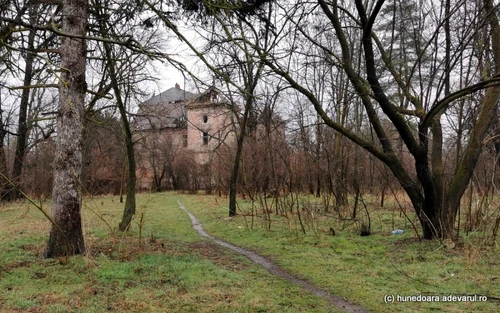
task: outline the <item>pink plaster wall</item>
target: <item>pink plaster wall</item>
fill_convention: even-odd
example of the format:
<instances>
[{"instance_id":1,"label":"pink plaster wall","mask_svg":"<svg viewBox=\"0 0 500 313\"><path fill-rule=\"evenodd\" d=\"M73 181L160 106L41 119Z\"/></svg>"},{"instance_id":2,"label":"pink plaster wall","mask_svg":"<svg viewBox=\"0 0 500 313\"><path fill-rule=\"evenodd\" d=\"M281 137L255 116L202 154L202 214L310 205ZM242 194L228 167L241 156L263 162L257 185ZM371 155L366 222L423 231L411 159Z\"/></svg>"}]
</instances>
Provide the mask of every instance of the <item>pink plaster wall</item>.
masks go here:
<instances>
[{"instance_id":1,"label":"pink plaster wall","mask_svg":"<svg viewBox=\"0 0 500 313\"><path fill-rule=\"evenodd\" d=\"M226 144L230 144L234 139L233 125L231 119L232 113L227 107L211 105L209 106L198 106L188 107L187 112L188 127L187 131L188 141L188 149L198 154L200 163L206 163L208 154L219 146L222 139ZM203 131L209 134L209 140L207 145L204 144L203 135ZM205 114L207 117L207 122L204 121Z\"/></svg>"}]
</instances>

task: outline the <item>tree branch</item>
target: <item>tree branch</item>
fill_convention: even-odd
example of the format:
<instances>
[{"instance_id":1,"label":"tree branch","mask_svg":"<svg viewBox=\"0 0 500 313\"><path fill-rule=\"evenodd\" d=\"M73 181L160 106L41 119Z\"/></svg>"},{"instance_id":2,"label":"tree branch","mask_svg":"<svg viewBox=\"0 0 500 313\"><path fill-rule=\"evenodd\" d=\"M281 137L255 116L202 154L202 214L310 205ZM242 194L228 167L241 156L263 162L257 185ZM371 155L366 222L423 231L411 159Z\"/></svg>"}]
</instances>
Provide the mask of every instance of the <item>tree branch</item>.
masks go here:
<instances>
[{"instance_id":1,"label":"tree branch","mask_svg":"<svg viewBox=\"0 0 500 313\"><path fill-rule=\"evenodd\" d=\"M500 74L498 74L487 80L483 81L471 86L466 87L453 93L442 99L432 106L432 107L429 111L425 116L421 123L421 128L426 130L429 126L434 117L438 115L444 111L450 106L452 102L463 97L471 94L477 91L500 85Z\"/></svg>"}]
</instances>

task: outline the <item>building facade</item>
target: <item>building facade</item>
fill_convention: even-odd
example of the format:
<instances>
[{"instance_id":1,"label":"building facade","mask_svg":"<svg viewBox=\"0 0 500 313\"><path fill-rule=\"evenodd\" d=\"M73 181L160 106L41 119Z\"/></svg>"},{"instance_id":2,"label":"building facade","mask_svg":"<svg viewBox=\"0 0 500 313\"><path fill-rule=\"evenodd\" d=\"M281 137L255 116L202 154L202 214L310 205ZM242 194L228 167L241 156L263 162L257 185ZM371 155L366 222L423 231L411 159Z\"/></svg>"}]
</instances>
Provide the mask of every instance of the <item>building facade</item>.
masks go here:
<instances>
[{"instance_id":1,"label":"building facade","mask_svg":"<svg viewBox=\"0 0 500 313\"><path fill-rule=\"evenodd\" d=\"M201 188L206 182L199 170L210 171L209 167L214 163L218 155L217 151L223 147L226 149L235 142L234 127L236 117L228 102L215 88L210 88L201 94L193 93L182 89L177 85L151 98L140 105L135 121L136 135L137 174L138 188L153 190L184 188L183 184L198 184Z\"/></svg>"}]
</instances>

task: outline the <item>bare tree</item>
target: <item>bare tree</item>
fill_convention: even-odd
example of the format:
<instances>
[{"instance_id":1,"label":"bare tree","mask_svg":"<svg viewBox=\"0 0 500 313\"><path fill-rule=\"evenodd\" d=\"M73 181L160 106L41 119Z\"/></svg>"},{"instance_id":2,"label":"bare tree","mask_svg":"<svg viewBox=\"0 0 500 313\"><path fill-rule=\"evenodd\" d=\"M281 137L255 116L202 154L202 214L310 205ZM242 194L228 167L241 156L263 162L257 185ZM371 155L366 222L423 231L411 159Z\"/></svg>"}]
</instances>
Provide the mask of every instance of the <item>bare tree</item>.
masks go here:
<instances>
[{"instance_id":1,"label":"bare tree","mask_svg":"<svg viewBox=\"0 0 500 313\"><path fill-rule=\"evenodd\" d=\"M118 78L116 62L116 55L113 54L110 43L104 42L103 44L110 74L111 83L115 96L121 119L125 142L127 159L128 171L127 194L122 220L119 225L120 231L124 231L129 228L132 218L135 213L136 205L135 195L136 191L136 168L134 146L130 124L128 118L125 101L123 100ZM106 31L107 26L101 23L100 27L104 37L108 37Z\"/></svg>"},{"instance_id":2,"label":"bare tree","mask_svg":"<svg viewBox=\"0 0 500 313\"><path fill-rule=\"evenodd\" d=\"M207 52L215 55L216 59L209 60L210 68L218 77L224 81L228 89L228 95L236 114L239 100L241 100L243 108L237 129L236 149L229 184L229 216L236 216L236 200L238 179L240 172L240 165L244 149L245 139L252 125L252 115L256 108L256 103L258 96L258 85L264 74L263 69L264 65L259 59L253 46L260 42L263 50L267 50L272 44L270 24L268 23L261 29L254 28L246 19L257 19L257 17L246 17L238 16L237 18L221 14L214 15L213 30L209 35ZM263 9L269 18L272 13L272 6L270 5ZM238 8L229 6L232 11Z\"/></svg>"},{"instance_id":3,"label":"bare tree","mask_svg":"<svg viewBox=\"0 0 500 313\"><path fill-rule=\"evenodd\" d=\"M14 199L21 197L17 187L20 183L20 181L25 154L28 131L27 118L28 110L28 106L30 99L30 89L28 88L23 89L20 104L18 118L18 124L16 148L12 176L11 175L15 187L9 198ZM27 51L25 61L24 77L23 86L30 86L33 78L33 73L34 53L30 51L34 51L35 30L31 29L28 33ZM31 22L35 17L36 11L32 9L29 11Z\"/></svg>"},{"instance_id":4,"label":"bare tree","mask_svg":"<svg viewBox=\"0 0 500 313\"><path fill-rule=\"evenodd\" d=\"M139 16L144 10L143 5L131 2L118 4L113 1L94 0L95 8L92 13L96 21L95 30L98 36L108 39L100 42L100 57L109 76L109 88L112 92L121 122L127 162L127 187L125 204L122 219L119 225L120 231L128 230L136 208L136 166L133 131L129 120L130 116L129 111L132 104L142 93L137 85L152 80L145 68L149 60L146 51L151 51L160 48L158 37L163 34L157 32L152 22L147 19L143 20ZM110 41L119 41L123 39L125 33L135 38L141 45L142 50L136 51L123 44L114 44ZM117 5L121 5L120 9Z\"/></svg>"},{"instance_id":5,"label":"bare tree","mask_svg":"<svg viewBox=\"0 0 500 313\"><path fill-rule=\"evenodd\" d=\"M287 21L286 25L292 32L300 35L290 41L290 46L272 54L262 51L260 55L268 66L278 75L286 79L291 86L306 96L326 124L370 153L387 165L409 197L423 228L424 238L428 239L453 236L455 219L461 198L469 182L481 151L481 147L498 99L500 89L494 86L500 69L500 50L499 27L495 9L491 1L486 0L483 7L478 6L474 20L468 19L468 39L456 43L455 54L447 61L440 60L440 51L446 51L446 45L440 45L446 19L459 18L459 10L465 1L456 2L448 15L441 13L439 5L419 6L420 21L433 19L434 29L414 27L414 31L421 39L414 42L417 55L409 72L399 70L395 65L395 59L381 42L374 29L380 11L384 4L383 0L367 4L356 0L353 6L336 1L332 3L320 0L315 8L305 4L283 5L282 11ZM352 129L344 127L327 114L321 98L303 82L292 62L305 44L315 46L318 52L312 57L319 57L329 61L332 67L345 73L353 90L362 104L365 115L379 143L369 140ZM445 181L442 169L442 128L438 119L459 99L474 93L483 98L456 172L450 180ZM490 44L495 66L491 75L446 94L443 90L449 72L455 69L460 55L470 48L475 33L487 28L491 39ZM414 170L406 168L388 133L390 129L381 120L385 119L397 133L413 160ZM382 83L384 75L391 78L400 90L408 109L397 104ZM316 25L306 26L313 11L323 16L322 22L329 31L321 33ZM279 53L287 50L289 54L288 64ZM430 77L429 81L422 80L422 76ZM310 55L301 55L306 59ZM336 49L334 43L341 49ZM430 57L433 61L428 63Z\"/></svg>"}]
</instances>

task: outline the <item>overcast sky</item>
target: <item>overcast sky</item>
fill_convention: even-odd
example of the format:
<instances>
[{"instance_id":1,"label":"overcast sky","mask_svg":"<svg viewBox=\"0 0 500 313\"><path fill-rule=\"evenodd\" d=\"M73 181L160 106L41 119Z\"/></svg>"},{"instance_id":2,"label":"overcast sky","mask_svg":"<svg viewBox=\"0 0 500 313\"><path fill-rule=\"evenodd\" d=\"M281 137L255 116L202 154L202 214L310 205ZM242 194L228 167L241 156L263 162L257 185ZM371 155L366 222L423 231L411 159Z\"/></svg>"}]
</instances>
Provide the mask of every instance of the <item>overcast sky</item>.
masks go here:
<instances>
[{"instance_id":1,"label":"overcast sky","mask_svg":"<svg viewBox=\"0 0 500 313\"><path fill-rule=\"evenodd\" d=\"M173 66L156 60L151 66L150 70L152 75L159 79L156 84L149 84L146 86L147 90L150 95L149 97L162 92L170 88L175 86L175 84L179 84L181 88L193 92L197 92L194 82L188 74L184 76L181 71L180 71ZM182 63L192 74L204 76L201 68L200 62L191 50L180 40L176 37L168 37L167 52L169 56ZM178 28L189 41L198 48L202 46L201 39L197 36L196 32L190 29L185 25L178 25Z\"/></svg>"}]
</instances>

